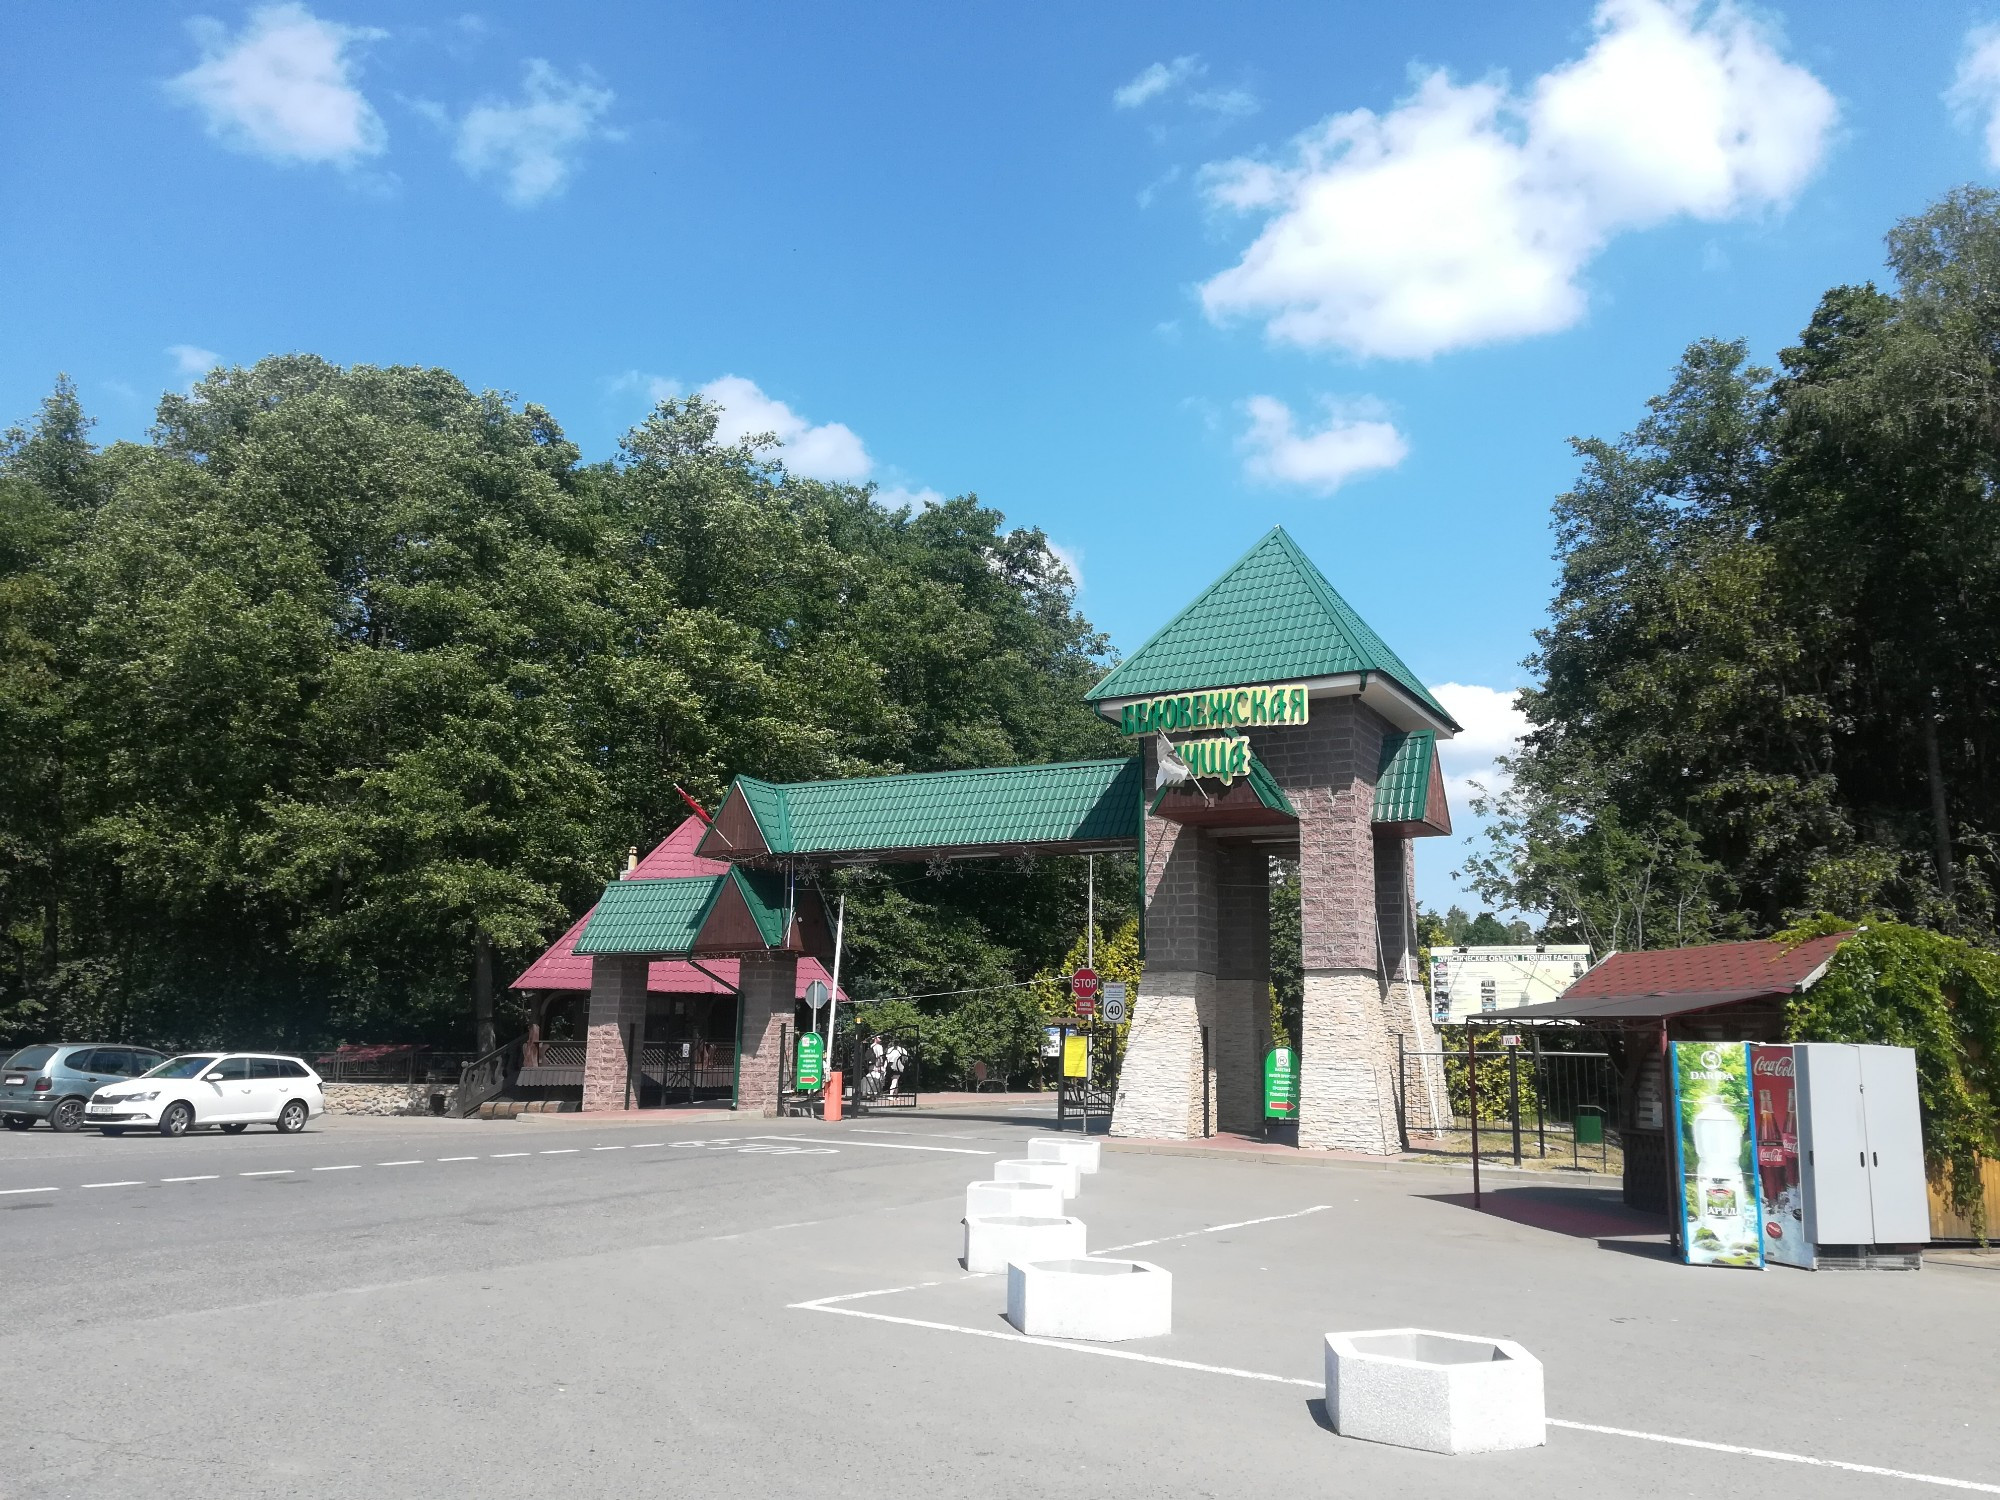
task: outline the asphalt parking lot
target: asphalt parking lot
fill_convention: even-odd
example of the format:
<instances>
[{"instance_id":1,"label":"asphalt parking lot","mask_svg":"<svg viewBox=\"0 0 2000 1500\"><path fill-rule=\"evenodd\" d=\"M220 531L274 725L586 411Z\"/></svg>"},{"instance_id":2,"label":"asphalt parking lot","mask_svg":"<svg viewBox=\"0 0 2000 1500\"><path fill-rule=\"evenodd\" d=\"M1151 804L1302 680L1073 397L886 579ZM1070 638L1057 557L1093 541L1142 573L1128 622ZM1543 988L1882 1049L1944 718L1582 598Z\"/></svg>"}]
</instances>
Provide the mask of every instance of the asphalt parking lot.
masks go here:
<instances>
[{"instance_id":1,"label":"asphalt parking lot","mask_svg":"<svg viewBox=\"0 0 2000 1500\"><path fill-rule=\"evenodd\" d=\"M1175 1332L1119 1346L1066 1346L1014 1338L1002 1318L1004 1278L966 1276L957 1266L963 1186L1047 1125L1038 1112L995 1107L847 1123L545 1117L506 1122L326 1119L301 1136L57 1137L45 1131L0 1137L0 1496L451 1496L558 1491L570 1498L753 1489L772 1495L1519 1495L1919 1496L1946 1488L2000 1493L1999 1374L1993 1354L2000 1273L1939 1264L1913 1276L1683 1269L1605 1190L1510 1181L1472 1213L1463 1175L1421 1166L1267 1163L1112 1150L1073 1205L1096 1251L1124 1245L1175 1273ZM1323 1332L1404 1324L1519 1339L1547 1365L1550 1445L1534 1452L1452 1459L1347 1441L1325 1431L1318 1403Z\"/></svg>"}]
</instances>

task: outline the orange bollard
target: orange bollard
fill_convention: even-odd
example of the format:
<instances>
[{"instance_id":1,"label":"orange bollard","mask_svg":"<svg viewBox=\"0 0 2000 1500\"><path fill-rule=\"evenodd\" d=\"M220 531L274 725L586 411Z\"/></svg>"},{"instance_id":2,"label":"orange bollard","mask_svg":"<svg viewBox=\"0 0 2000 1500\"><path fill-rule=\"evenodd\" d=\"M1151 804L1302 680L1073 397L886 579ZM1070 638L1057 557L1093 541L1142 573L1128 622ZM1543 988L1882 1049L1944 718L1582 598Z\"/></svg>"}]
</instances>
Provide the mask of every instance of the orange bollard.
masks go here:
<instances>
[{"instance_id":1,"label":"orange bollard","mask_svg":"<svg viewBox=\"0 0 2000 1500\"><path fill-rule=\"evenodd\" d=\"M839 1122L842 1118L842 1074L837 1070L828 1074L823 1090L823 1119L828 1122Z\"/></svg>"}]
</instances>

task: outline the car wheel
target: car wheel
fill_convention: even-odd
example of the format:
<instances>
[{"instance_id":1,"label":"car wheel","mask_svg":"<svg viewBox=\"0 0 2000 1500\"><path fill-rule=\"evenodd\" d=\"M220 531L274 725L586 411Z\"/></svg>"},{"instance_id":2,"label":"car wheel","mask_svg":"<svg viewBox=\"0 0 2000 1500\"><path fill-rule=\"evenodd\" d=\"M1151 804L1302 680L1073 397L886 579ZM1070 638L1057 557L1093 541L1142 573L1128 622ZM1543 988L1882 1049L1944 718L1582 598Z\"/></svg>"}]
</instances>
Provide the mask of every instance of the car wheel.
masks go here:
<instances>
[{"instance_id":1,"label":"car wheel","mask_svg":"<svg viewBox=\"0 0 2000 1500\"><path fill-rule=\"evenodd\" d=\"M247 1130L247 1122L234 1122L223 1124L218 1128L225 1133L237 1134Z\"/></svg>"},{"instance_id":2,"label":"car wheel","mask_svg":"<svg viewBox=\"0 0 2000 1500\"><path fill-rule=\"evenodd\" d=\"M303 1130L307 1122L309 1112L307 1105L303 1101L295 1099L288 1102L281 1111L276 1123L277 1130L282 1133L295 1133Z\"/></svg>"},{"instance_id":3,"label":"car wheel","mask_svg":"<svg viewBox=\"0 0 2000 1500\"><path fill-rule=\"evenodd\" d=\"M110 1137L121 1137L125 1132L124 1127L102 1127L100 1133L105 1136Z\"/></svg>"},{"instance_id":4,"label":"car wheel","mask_svg":"<svg viewBox=\"0 0 2000 1500\"><path fill-rule=\"evenodd\" d=\"M163 1136L182 1136L192 1129L194 1122L193 1107L184 1101L173 1102L163 1111L157 1129Z\"/></svg>"},{"instance_id":5,"label":"car wheel","mask_svg":"<svg viewBox=\"0 0 2000 1500\"><path fill-rule=\"evenodd\" d=\"M48 1119L53 1130L60 1132L72 1132L80 1129L83 1121L84 1107L83 1099L72 1097L58 1101Z\"/></svg>"},{"instance_id":6,"label":"car wheel","mask_svg":"<svg viewBox=\"0 0 2000 1500\"><path fill-rule=\"evenodd\" d=\"M19 1115L7 1115L4 1120L6 1128L13 1130L27 1130L32 1128L34 1121L32 1117Z\"/></svg>"}]
</instances>

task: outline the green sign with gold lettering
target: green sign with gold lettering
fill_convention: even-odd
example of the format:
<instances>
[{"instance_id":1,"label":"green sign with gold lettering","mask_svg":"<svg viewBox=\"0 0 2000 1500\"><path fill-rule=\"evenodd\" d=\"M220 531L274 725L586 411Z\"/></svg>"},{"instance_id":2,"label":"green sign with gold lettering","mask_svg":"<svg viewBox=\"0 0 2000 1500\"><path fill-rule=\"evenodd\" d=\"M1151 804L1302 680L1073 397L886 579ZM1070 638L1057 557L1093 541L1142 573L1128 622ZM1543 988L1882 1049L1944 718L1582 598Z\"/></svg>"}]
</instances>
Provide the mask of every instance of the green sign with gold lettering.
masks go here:
<instances>
[{"instance_id":1,"label":"green sign with gold lettering","mask_svg":"<svg viewBox=\"0 0 2000 1500\"><path fill-rule=\"evenodd\" d=\"M1309 702L1305 685L1296 683L1225 689L1161 696L1128 703L1120 709L1120 730L1125 735L1301 724L1308 722Z\"/></svg>"}]
</instances>

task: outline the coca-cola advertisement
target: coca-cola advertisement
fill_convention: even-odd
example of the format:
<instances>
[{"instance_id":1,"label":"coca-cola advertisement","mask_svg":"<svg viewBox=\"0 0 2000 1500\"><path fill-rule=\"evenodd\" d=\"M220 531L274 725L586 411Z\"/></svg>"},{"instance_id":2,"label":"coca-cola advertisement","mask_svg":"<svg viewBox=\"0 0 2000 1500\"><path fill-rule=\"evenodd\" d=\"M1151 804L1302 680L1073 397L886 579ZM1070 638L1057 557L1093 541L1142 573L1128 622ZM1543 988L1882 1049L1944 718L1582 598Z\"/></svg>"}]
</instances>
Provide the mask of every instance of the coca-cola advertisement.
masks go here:
<instances>
[{"instance_id":1,"label":"coca-cola advertisement","mask_svg":"<svg viewBox=\"0 0 2000 1500\"><path fill-rule=\"evenodd\" d=\"M1765 1259L1809 1269L1814 1265L1810 1246L1806 1240L1806 1179L1800 1163L1800 1134L1794 1048L1785 1044L1752 1044L1751 1049L1751 1102L1755 1113L1757 1149L1757 1185L1762 1213Z\"/></svg>"}]
</instances>

